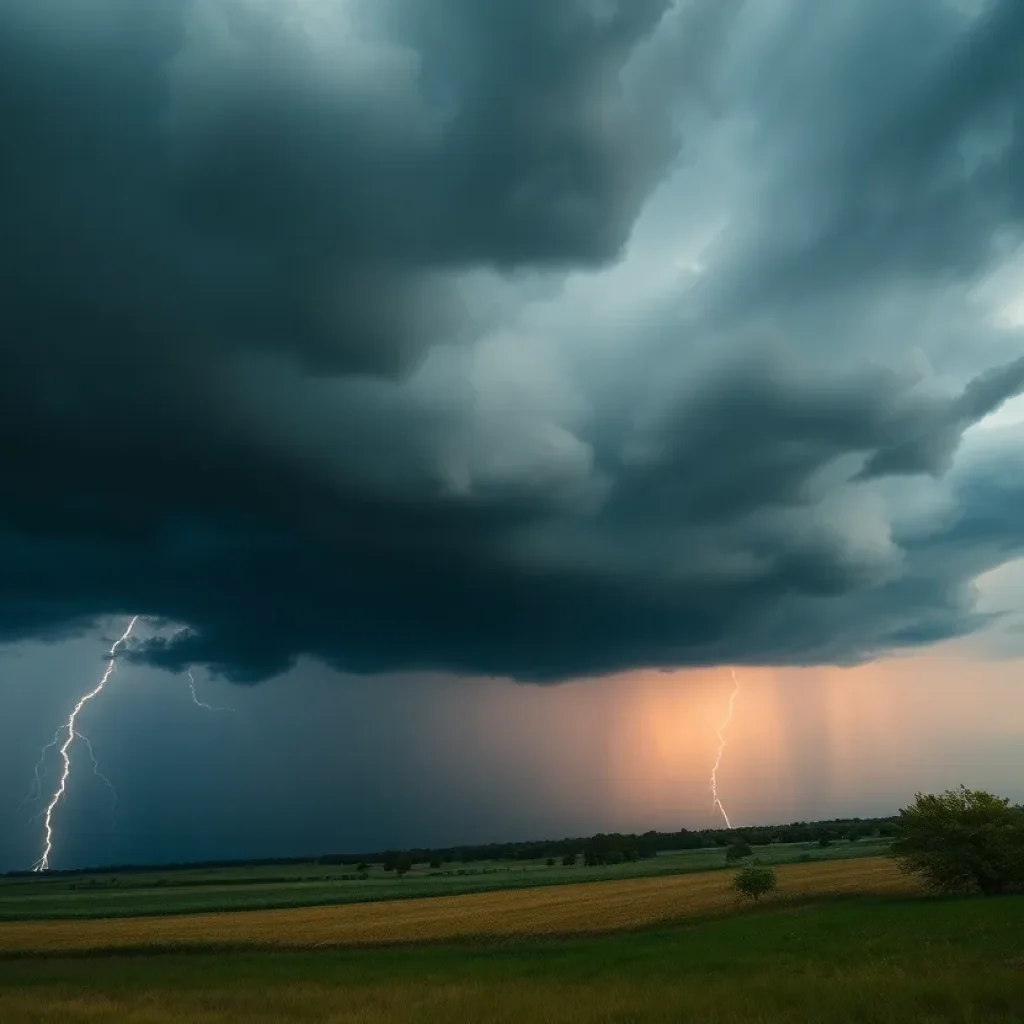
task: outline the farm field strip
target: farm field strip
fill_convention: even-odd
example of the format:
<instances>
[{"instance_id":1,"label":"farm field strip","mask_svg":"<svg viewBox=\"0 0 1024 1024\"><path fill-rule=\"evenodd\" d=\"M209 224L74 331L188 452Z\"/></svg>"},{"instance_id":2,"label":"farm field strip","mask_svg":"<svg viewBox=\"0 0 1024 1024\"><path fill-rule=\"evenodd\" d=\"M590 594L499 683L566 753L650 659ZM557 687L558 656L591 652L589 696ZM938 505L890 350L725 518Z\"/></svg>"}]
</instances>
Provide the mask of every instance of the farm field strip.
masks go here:
<instances>
[{"instance_id":1,"label":"farm field strip","mask_svg":"<svg viewBox=\"0 0 1024 1024\"><path fill-rule=\"evenodd\" d=\"M1024 989L1024 898L911 899L855 898L796 905L783 902L757 913L722 914L699 922L591 937L538 938L512 942L427 943L361 950L315 949L193 949L149 955L42 956L0 959L0 1021L30 1024L325 1024L449 1024L453 1021L550 1024L678 1024L681 1020L713 1024L819 1022L841 1024L1021 1024Z\"/></svg>"},{"instance_id":2,"label":"farm field strip","mask_svg":"<svg viewBox=\"0 0 1024 1024\"><path fill-rule=\"evenodd\" d=\"M198 949L205 947L295 948L380 946L492 938L582 935L619 931L715 914L734 907L737 899L731 890L732 872L712 872L506 890L474 894L313 907L148 917L0 922L0 955L76 953L125 950ZM780 899L818 898L845 894L914 895L921 889L888 858L785 865L777 868Z\"/></svg>"},{"instance_id":3,"label":"farm field strip","mask_svg":"<svg viewBox=\"0 0 1024 1024\"><path fill-rule=\"evenodd\" d=\"M726 867L722 850L671 851L640 862L598 866L548 866L543 862L478 862L468 866L451 865L442 870L415 868L402 879L373 865L365 879L350 871L325 871L323 866L309 862L284 875L269 874L265 868L242 866L214 871L189 870L89 873L49 876L13 876L0 879L0 922L149 916L228 911L250 911L467 894L507 889L619 880L708 871ZM819 849L815 843L754 848L762 863L774 865L878 856L887 852L887 844L866 842Z\"/></svg>"}]
</instances>

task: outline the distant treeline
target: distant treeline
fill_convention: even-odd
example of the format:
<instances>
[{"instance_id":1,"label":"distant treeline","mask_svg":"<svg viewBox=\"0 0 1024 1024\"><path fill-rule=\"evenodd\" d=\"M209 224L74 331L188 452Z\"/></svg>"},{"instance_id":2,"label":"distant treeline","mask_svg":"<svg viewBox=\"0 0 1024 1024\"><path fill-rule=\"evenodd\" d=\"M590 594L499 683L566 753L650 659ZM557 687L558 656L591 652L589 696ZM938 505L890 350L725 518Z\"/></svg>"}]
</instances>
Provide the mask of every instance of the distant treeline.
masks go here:
<instances>
[{"instance_id":1,"label":"distant treeline","mask_svg":"<svg viewBox=\"0 0 1024 1024\"><path fill-rule=\"evenodd\" d=\"M798 822L787 825L746 827L733 829L666 832L649 831L643 834L601 833L589 837L510 843L498 843L431 849L392 850L363 855L329 855L318 858L318 863L352 865L381 863L387 868L401 861L413 864L467 863L491 860L522 860L580 858L587 865L613 864L655 857L661 852L708 848L722 848L741 843L753 846L780 843L855 841L870 837L891 838L898 833L898 817L878 819L840 819L815 823Z\"/></svg>"},{"instance_id":2,"label":"distant treeline","mask_svg":"<svg viewBox=\"0 0 1024 1024\"><path fill-rule=\"evenodd\" d=\"M112 865L101 868L50 870L46 874L68 876L105 872L140 872L282 866L304 864L339 865L361 868L378 863L388 870L422 864L437 867L446 863L469 863L492 860L529 860L556 859L569 863L581 859L587 865L613 864L650 858L667 851L726 847L740 843L755 846L780 843L855 841L867 838L893 838L898 832L898 816L870 819L839 819L817 822L797 822L781 825L671 832L649 831L641 835L615 833L564 839L380 851L299 857L203 861L154 865ZM28 875L27 871L5 873L5 877Z\"/></svg>"}]
</instances>

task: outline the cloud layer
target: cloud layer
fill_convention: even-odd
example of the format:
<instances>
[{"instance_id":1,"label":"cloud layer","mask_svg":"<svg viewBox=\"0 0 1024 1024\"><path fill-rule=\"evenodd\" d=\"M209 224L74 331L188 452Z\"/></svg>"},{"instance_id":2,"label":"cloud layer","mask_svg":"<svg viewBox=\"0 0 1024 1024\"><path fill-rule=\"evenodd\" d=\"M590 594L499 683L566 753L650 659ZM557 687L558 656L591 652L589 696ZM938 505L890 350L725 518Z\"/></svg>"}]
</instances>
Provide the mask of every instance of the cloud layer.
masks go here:
<instances>
[{"instance_id":1,"label":"cloud layer","mask_svg":"<svg viewBox=\"0 0 1024 1024\"><path fill-rule=\"evenodd\" d=\"M240 681L265 679L306 653L353 672L431 668L547 681L637 667L733 662L846 662L974 631L988 620L975 609L971 581L1024 549L1022 436L971 429L1024 391L1024 337L997 314L1014 297L1024 204L1024 14L1019 3L882 2L598 0L319 0L87 0L77 7L44 0L0 11L0 101L7 116L0 186L0 641L59 634L112 614L142 612L188 627L143 655L172 669L199 662Z\"/></svg>"}]
</instances>

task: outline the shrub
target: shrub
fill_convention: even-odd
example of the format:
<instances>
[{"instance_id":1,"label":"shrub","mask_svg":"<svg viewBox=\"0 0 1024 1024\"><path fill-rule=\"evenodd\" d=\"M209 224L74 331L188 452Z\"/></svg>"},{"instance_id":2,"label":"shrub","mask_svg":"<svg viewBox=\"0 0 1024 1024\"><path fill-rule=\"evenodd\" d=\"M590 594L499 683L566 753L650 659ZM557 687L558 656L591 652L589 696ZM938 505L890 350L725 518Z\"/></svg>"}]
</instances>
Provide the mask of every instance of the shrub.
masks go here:
<instances>
[{"instance_id":1,"label":"shrub","mask_svg":"<svg viewBox=\"0 0 1024 1024\"><path fill-rule=\"evenodd\" d=\"M900 831L890 850L904 871L920 875L931 889L944 892L979 892L990 895L1024 889L1024 808L1011 806L1009 800L961 786L938 795L917 794L912 806L900 810Z\"/></svg>"},{"instance_id":2,"label":"shrub","mask_svg":"<svg viewBox=\"0 0 1024 1024\"><path fill-rule=\"evenodd\" d=\"M726 851L726 861L730 862L743 859L752 856L752 850L746 843L740 842L736 842L729 846Z\"/></svg>"},{"instance_id":3,"label":"shrub","mask_svg":"<svg viewBox=\"0 0 1024 1024\"><path fill-rule=\"evenodd\" d=\"M733 887L741 896L751 899L756 902L764 895L776 890L777 885L776 876L773 868L765 866L748 866L737 873L733 881Z\"/></svg>"}]
</instances>

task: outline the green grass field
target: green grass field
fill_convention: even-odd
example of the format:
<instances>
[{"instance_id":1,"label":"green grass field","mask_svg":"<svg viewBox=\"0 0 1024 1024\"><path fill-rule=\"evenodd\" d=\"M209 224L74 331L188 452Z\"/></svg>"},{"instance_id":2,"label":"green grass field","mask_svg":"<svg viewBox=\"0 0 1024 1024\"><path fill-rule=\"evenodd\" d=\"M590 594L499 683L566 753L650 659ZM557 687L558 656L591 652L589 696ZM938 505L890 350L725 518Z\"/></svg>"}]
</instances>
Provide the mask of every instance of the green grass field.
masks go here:
<instances>
[{"instance_id":1,"label":"green grass field","mask_svg":"<svg viewBox=\"0 0 1024 1024\"><path fill-rule=\"evenodd\" d=\"M688 1022L695 1024L773 1024L790 1021L829 1024L988 1024L1024 1021L1024 897L946 900L857 898L800 907L776 906L693 924L585 939L417 946L377 950L168 954L0 960L0 1021L22 1024L223 1024L240 1021L262 1024L317 1021L345 1024L472 1022L500 1024Z\"/></svg>"},{"instance_id":2,"label":"green grass field","mask_svg":"<svg viewBox=\"0 0 1024 1024\"><path fill-rule=\"evenodd\" d=\"M669 875L705 871L726 866L723 849L670 852L646 861L601 867L549 867L543 862L486 862L466 865L448 864L436 872L420 864L401 880L373 865L367 880L341 877L356 874L353 868L307 864L266 867L247 867L61 876L0 878L0 921L134 916L327 905L458 894L602 880ZM782 844L754 848L755 855L765 864L784 864L806 859L817 861L881 855L888 849L886 841L865 840L818 849L817 844Z\"/></svg>"}]
</instances>

